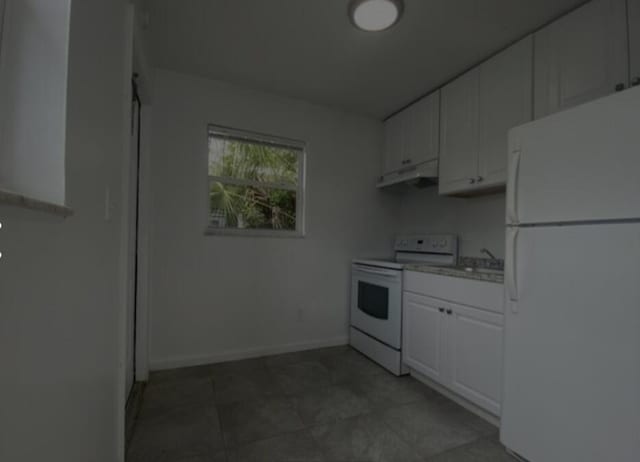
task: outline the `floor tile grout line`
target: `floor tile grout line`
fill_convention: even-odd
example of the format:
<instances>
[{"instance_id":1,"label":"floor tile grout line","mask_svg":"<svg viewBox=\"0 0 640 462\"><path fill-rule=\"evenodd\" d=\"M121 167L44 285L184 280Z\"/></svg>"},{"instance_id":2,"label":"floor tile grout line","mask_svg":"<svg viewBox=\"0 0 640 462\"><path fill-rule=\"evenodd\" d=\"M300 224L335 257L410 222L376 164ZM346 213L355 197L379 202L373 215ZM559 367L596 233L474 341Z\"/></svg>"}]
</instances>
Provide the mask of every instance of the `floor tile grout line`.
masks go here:
<instances>
[{"instance_id":1,"label":"floor tile grout line","mask_svg":"<svg viewBox=\"0 0 640 462\"><path fill-rule=\"evenodd\" d=\"M335 419L330 421L307 424L301 419L303 426L302 428L295 430L287 431L266 437L259 438L233 445L227 446L226 439L223 438L225 449L237 449L246 446L284 436L300 433L304 431L310 431L314 428L333 425L339 423L353 420L354 421L363 417L373 417L381 409L373 409L357 415L344 418ZM405 440L391 427L384 420L383 423L395 435L412 449L416 452L411 444ZM408 404L396 405L394 406L402 406L413 403L406 403Z\"/></svg>"},{"instance_id":2,"label":"floor tile grout line","mask_svg":"<svg viewBox=\"0 0 640 462\"><path fill-rule=\"evenodd\" d=\"M437 458L452 452L455 451L464 450L464 448L473 446L475 444L479 441L485 439L481 436L479 436L472 441L463 444L443 451L439 453L430 456L425 459L425 462L429 462Z\"/></svg>"},{"instance_id":3,"label":"floor tile grout line","mask_svg":"<svg viewBox=\"0 0 640 462\"><path fill-rule=\"evenodd\" d=\"M409 441L405 438L391 425L388 422L383 416L380 416L380 420L384 426L385 426L396 436L410 448L420 459L424 460L425 458L418 452L416 447ZM387 410L381 410L380 413L381 413ZM406 406L409 404L401 405L402 406Z\"/></svg>"},{"instance_id":4,"label":"floor tile grout line","mask_svg":"<svg viewBox=\"0 0 640 462\"><path fill-rule=\"evenodd\" d=\"M309 431L314 428L317 427L329 425L334 425L340 422L357 419L361 417L373 415L376 411L375 408L357 415L344 418L335 419L327 422L315 423L311 423L309 424L305 423L298 411L294 406L294 411L304 426L296 430L287 431L266 437L244 442L234 445L228 445L223 433L223 441L225 445L225 448L232 449L237 449L241 447L257 443L257 442L269 440L273 438L299 433L303 431ZM222 421L220 422L221 428L224 434Z\"/></svg>"},{"instance_id":5,"label":"floor tile grout line","mask_svg":"<svg viewBox=\"0 0 640 462\"><path fill-rule=\"evenodd\" d=\"M427 462L432 459L450 451L456 450L475 443L480 440L485 438L480 432L469 425L465 423L463 424L465 428L472 431L476 436L473 440L430 456L424 458L417 449L414 444L409 441L396 431L394 427L388 423L386 419L380 415L380 419L387 428L394 434L399 437L401 441L405 442L419 457ZM379 413L383 413L394 407L404 407L419 403L417 402L403 404L395 406L391 406L384 409L379 410ZM443 403L433 403L439 408L450 403L446 401Z\"/></svg>"},{"instance_id":6,"label":"floor tile grout line","mask_svg":"<svg viewBox=\"0 0 640 462\"><path fill-rule=\"evenodd\" d=\"M263 369L273 381L278 390L274 395L270 395L227 403L217 403L218 390L216 386L215 371L211 371L209 377L190 376L176 377L163 383L177 382L204 378L210 385L213 398L210 403L216 411L217 422L220 428L222 444L225 457L229 461L230 451L262 441L297 433L306 432L311 436L317 448L326 459L328 455L312 431L315 427L338 424L339 422L352 421L369 416L380 416L380 421L390 433L406 444L415 454L420 455L415 446L398 432L382 415L390 409L396 407L410 406L425 401L432 401L431 397L427 394L408 402L379 404L363 389L363 384L366 379L380 376L386 371L382 370L367 373L357 376L348 376L336 379L341 376L340 369L343 365L337 366L327 362L338 359L338 365L340 356L353 352L352 348L341 352L337 352L328 357L302 358L292 363L279 366L270 366L264 357L257 363L259 367L252 370ZM296 416L302 424L301 429L286 431L268 437L231 445L227 444L227 440L224 435L226 426L219 408L226 406L231 406L250 401L263 401L269 399L283 399L291 403ZM357 394L359 390L367 403L367 410L356 415L343 418L338 418L325 422L304 421L295 400L309 393L313 393L339 386L347 387ZM300 390L293 393L284 391L274 376L274 371L306 362L314 362L320 364L332 376L329 384ZM493 437L471 423L463 422L464 426L475 436L474 440L430 456L425 460L430 460L440 455L472 445L481 440L494 441ZM454 404L446 399L441 402L436 399L433 403L438 407ZM197 406L205 403L186 403L175 408ZM239 369L235 374L241 375L245 373L243 369ZM143 419L151 421L161 418L161 415L154 418ZM141 420L136 419L136 426ZM353 360L346 358L347 363ZM358 357L366 358L360 355L353 358Z\"/></svg>"}]
</instances>

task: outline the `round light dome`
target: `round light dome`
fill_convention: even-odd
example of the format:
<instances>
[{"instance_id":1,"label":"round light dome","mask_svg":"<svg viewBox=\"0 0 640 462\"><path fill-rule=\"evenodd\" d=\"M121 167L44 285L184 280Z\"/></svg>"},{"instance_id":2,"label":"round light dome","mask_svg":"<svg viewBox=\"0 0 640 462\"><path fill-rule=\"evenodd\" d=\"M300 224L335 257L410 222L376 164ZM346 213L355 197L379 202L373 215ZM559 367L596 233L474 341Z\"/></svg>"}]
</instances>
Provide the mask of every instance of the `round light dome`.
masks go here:
<instances>
[{"instance_id":1,"label":"round light dome","mask_svg":"<svg viewBox=\"0 0 640 462\"><path fill-rule=\"evenodd\" d=\"M398 21L402 13L403 7L402 0L352 0L349 9L350 19L356 27L365 31L380 31L388 29Z\"/></svg>"}]
</instances>

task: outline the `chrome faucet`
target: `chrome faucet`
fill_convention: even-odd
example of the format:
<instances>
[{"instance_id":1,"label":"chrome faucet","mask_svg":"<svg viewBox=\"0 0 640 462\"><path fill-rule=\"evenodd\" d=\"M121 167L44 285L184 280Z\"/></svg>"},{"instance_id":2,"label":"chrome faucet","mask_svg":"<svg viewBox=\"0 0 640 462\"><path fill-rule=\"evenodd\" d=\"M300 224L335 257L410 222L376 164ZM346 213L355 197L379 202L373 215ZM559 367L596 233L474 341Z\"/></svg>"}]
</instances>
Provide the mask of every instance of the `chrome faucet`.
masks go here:
<instances>
[{"instance_id":1,"label":"chrome faucet","mask_svg":"<svg viewBox=\"0 0 640 462\"><path fill-rule=\"evenodd\" d=\"M481 251L481 253L485 254L492 260L496 262L500 261L499 260L491 251L486 248L482 248Z\"/></svg>"}]
</instances>

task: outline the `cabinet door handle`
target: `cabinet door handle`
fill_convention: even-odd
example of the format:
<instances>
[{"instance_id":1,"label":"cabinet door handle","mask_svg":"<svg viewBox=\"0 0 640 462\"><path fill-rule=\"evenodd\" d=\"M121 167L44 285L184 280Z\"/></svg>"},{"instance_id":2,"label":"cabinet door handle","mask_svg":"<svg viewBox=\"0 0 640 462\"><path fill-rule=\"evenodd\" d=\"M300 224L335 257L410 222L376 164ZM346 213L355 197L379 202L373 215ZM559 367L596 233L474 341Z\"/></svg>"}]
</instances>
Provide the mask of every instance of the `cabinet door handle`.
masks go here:
<instances>
[{"instance_id":1,"label":"cabinet door handle","mask_svg":"<svg viewBox=\"0 0 640 462\"><path fill-rule=\"evenodd\" d=\"M440 313L444 313L445 311L445 309L444 308L440 308L438 309Z\"/></svg>"},{"instance_id":2,"label":"cabinet door handle","mask_svg":"<svg viewBox=\"0 0 640 462\"><path fill-rule=\"evenodd\" d=\"M510 224L517 224L519 220L518 213L518 206L517 202L518 198L519 176L519 171L522 153L519 149L511 153L511 157L509 161L509 171L507 181L507 217Z\"/></svg>"},{"instance_id":3,"label":"cabinet door handle","mask_svg":"<svg viewBox=\"0 0 640 462\"><path fill-rule=\"evenodd\" d=\"M476 183L476 179L474 178L470 178L469 180L469 184L474 184Z\"/></svg>"},{"instance_id":4,"label":"cabinet door handle","mask_svg":"<svg viewBox=\"0 0 640 462\"><path fill-rule=\"evenodd\" d=\"M409 164L413 163L412 162L412 159L406 159L406 163Z\"/></svg>"},{"instance_id":5,"label":"cabinet door handle","mask_svg":"<svg viewBox=\"0 0 640 462\"><path fill-rule=\"evenodd\" d=\"M518 228L508 228L507 233L507 255L508 259L506 275L506 287L510 302L518 302L517 267L517 249L519 230ZM511 303L512 312L517 313L517 304Z\"/></svg>"},{"instance_id":6,"label":"cabinet door handle","mask_svg":"<svg viewBox=\"0 0 640 462\"><path fill-rule=\"evenodd\" d=\"M481 176L479 176L478 175L477 180L478 183L483 181L485 179Z\"/></svg>"},{"instance_id":7,"label":"cabinet door handle","mask_svg":"<svg viewBox=\"0 0 640 462\"><path fill-rule=\"evenodd\" d=\"M447 315L452 315L453 313L454 312L450 309L447 309L446 311Z\"/></svg>"},{"instance_id":8,"label":"cabinet door handle","mask_svg":"<svg viewBox=\"0 0 640 462\"><path fill-rule=\"evenodd\" d=\"M616 83L615 90L616 92L620 92L624 90L625 90L625 84L623 83L618 83L617 85Z\"/></svg>"}]
</instances>

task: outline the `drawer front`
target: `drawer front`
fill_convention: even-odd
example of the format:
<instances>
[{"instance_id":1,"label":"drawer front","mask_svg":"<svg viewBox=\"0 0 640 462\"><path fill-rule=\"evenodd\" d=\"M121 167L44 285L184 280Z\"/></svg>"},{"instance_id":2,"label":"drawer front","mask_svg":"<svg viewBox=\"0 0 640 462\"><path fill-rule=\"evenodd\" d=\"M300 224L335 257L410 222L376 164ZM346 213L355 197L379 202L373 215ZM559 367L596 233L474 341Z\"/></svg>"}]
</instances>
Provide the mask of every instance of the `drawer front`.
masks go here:
<instances>
[{"instance_id":1,"label":"drawer front","mask_svg":"<svg viewBox=\"0 0 640 462\"><path fill-rule=\"evenodd\" d=\"M482 309L502 314L504 310L504 285L495 283L462 278L410 271L404 271L404 290L410 292Z\"/></svg>"}]
</instances>

